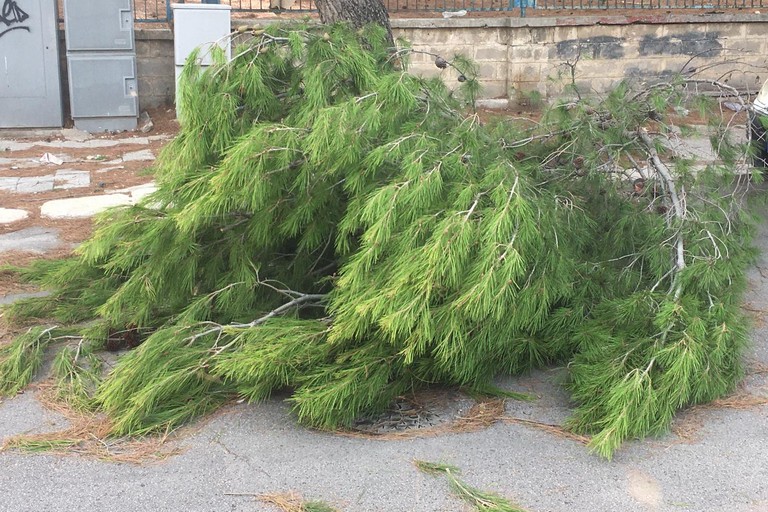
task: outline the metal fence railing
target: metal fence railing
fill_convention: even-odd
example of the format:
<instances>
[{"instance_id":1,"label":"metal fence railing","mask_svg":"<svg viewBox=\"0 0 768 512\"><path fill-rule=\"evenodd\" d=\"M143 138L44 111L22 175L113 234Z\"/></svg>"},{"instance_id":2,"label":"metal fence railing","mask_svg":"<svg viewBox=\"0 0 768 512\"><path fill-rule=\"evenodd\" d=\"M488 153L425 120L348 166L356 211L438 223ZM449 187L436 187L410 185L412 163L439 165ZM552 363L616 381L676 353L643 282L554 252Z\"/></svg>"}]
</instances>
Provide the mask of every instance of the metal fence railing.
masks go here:
<instances>
[{"instance_id":1,"label":"metal fence railing","mask_svg":"<svg viewBox=\"0 0 768 512\"><path fill-rule=\"evenodd\" d=\"M720 10L729 9L753 9L768 8L768 0L383 0L389 12L428 12L469 11L500 12L517 10L524 16L527 9L546 10L619 10L706 9ZM314 0L185 0L134 0L135 17L137 22L165 22L171 19L171 3L219 3L231 5L233 12L260 12L277 11L298 13L315 11Z\"/></svg>"}]
</instances>

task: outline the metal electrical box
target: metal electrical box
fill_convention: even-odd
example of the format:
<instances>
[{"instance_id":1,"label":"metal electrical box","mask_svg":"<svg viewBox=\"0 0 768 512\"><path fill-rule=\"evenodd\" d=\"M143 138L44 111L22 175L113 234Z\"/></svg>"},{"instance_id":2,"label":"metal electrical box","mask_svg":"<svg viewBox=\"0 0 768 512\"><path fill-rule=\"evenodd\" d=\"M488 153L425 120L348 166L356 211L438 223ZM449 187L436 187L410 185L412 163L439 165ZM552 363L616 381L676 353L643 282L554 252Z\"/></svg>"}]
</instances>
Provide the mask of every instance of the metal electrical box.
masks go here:
<instances>
[{"instance_id":1,"label":"metal electrical box","mask_svg":"<svg viewBox=\"0 0 768 512\"><path fill-rule=\"evenodd\" d=\"M133 13L131 0L64 0L69 85L71 112L76 128L91 132L132 130L136 128L139 112L135 49L133 27Z\"/></svg>"},{"instance_id":2,"label":"metal electrical box","mask_svg":"<svg viewBox=\"0 0 768 512\"><path fill-rule=\"evenodd\" d=\"M66 43L68 51L99 51L134 50L133 26L133 14L130 0L109 0L89 1L65 0L65 16L67 20Z\"/></svg>"},{"instance_id":3,"label":"metal electrical box","mask_svg":"<svg viewBox=\"0 0 768 512\"><path fill-rule=\"evenodd\" d=\"M55 0L0 0L2 7L0 11L0 128L35 127L62 127L63 121L59 58L57 12Z\"/></svg>"},{"instance_id":4,"label":"metal electrical box","mask_svg":"<svg viewBox=\"0 0 768 512\"><path fill-rule=\"evenodd\" d=\"M176 96L178 101L178 83L184 64L192 51L199 47L199 63L203 68L211 64L210 48L215 44L223 49L228 60L231 56L231 46L229 36L231 32L231 6L227 5L205 4L170 4L173 10L174 26L174 48L176 87ZM179 101L176 102L177 117L182 118L179 114Z\"/></svg>"},{"instance_id":5,"label":"metal electrical box","mask_svg":"<svg viewBox=\"0 0 768 512\"><path fill-rule=\"evenodd\" d=\"M135 58L130 56L79 54L71 54L68 59L70 77L74 77L78 86L71 89L72 112L78 128L92 132L135 128L138 104ZM123 117L128 118L128 126L122 127L115 124Z\"/></svg>"}]
</instances>

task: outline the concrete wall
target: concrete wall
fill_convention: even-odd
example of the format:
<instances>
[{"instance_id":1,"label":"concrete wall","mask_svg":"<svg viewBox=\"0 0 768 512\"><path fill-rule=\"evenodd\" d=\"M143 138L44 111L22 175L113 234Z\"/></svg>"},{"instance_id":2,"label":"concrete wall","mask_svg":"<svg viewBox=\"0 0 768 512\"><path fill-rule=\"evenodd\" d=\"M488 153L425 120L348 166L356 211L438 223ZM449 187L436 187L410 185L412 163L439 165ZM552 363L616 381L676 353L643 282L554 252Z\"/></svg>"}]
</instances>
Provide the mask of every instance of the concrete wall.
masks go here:
<instances>
[{"instance_id":1,"label":"concrete wall","mask_svg":"<svg viewBox=\"0 0 768 512\"><path fill-rule=\"evenodd\" d=\"M721 78L744 92L755 91L768 76L768 14L704 14L700 15L675 15L586 17L423 19L392 19L395 35L411 41L414 49L440 54L447 58L461 52L478 62L485 98L524 98L534 90L544 98L557 96L571 77L571 65L575 64L574 79L582 91L603 92L622 79L652 81L685 70L696 70L696 78ZM141 29L136 31L140 102L142 110L173 102L174 90L173 33L168 29ZM451 70L441 71L435 67L431 56L416 53L412 58L411 71L426 75L442 74L449 83L456 78ZM242 20L252 25L263 20Z\"/></svg>"}]
</instances>

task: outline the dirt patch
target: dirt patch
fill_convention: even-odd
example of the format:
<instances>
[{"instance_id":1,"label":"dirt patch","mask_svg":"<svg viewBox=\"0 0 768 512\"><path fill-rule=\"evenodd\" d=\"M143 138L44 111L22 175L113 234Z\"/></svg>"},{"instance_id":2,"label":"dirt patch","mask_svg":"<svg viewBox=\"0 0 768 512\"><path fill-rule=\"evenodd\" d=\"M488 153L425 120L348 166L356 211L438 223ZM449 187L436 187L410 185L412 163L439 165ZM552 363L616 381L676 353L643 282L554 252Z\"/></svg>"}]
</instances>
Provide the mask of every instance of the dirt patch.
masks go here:
<instances>
[{"instance_id":1,"label":"dirt patch","mask_svg":"<svg viewBox=\"0 0 768 512\"><path fill-rule=\"evenodd\" d=\"M40 207L47 201L66 198L94 196L117 192L129 187L149 183L152 178L148 170L154 162L145 160L121 161L124 154L148 149L156 156L178 131L178 124L175 118L175 111L166 107L148 111L155 125L151 133L129 132L99 134L90 139L94 141L120 141L124 139L153 137L146 143L121 142L114 146L81 148L68 148L64 136L58 135L35 139L20 137L12 137L0 132L0 138L33 145L15 150L11 148L0 148L0 157L10 162L0 165L0 176L7 178L25 178L54 175L59 170L68 169L89 172L90 181L88 186L73 188L55 188L49 191L33 193L23 193L0 190L0 205L4 208L16 208L28 211L30 215L26 219L8 224L0 224L0 235L31 227L56 228L64 244L60 249L43 255L34 253L13 251L0 254L0 264L27 265L34 259L45 258L60 258L70 253L73 247L89 237L92 233L93 223L92 219L51 219L40 216ZM60 165L42 163L38 161L44 153L64 156L66 161ZM9 283L7 278L0 281L0 295L11 292L17 284Z\"/></svg>"}]
</instances>

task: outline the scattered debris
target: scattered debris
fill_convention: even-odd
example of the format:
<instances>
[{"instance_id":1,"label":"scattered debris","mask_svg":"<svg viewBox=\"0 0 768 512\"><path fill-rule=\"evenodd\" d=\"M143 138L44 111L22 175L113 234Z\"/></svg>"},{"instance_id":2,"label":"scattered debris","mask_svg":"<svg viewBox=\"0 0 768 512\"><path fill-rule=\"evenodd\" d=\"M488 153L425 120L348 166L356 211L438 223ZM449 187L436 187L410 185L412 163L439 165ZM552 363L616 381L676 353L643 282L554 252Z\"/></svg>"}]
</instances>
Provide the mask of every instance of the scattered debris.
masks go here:
<instances>
[{"instance_id":1,"label":"scattered debris","mask_svg":"<svg viewBox=\"0 0 768 512\"><path fill-rule=\"evenodd\" d=\"M104 155L99 154L95 155L90 155L86 156L86 160L93 161L103 161L107 159L108 158Z\"/></svg>"},{"instance_id":2,"label":"scattered debris","mask_svg":"<svg viewBox=\"0 0 768 512\"><path fill-rule=\"evenodd\" d=\"M59 165L63 164L63 160L55 155L51 153L45 152L40 159L41 164L42 163L49 163L57 165Z\"/></svg>"},{"instance_id":3,"label":"scattered debris","mask_svg":"<svg viewBox=\"0 0 768 512\"><path fill-rule=\"evenodd\" d=\"M723 102L722 105L726 108L734 112L740 112L745 108L743 104L740 104L732 102Z\"/></svg>"},{"instance_id":4,"label":"scattered debris","mask_svg":"<svg viewBox=\"0 0 768 512\"><path fill-rule=\"evenodd\" d=\"M462 17L467 15L467 11L465 10L461 10L457 11L444 11L441 15L445 18Z\"/></svg>"},{"instance_id":5,"label":"scattered debris","mask_svg":"<svg viewBox=\"0 0 768 512\"><path fill-rule=\"evenodd\" d=\"M143 133L148 133L152 131L154 127L154 123L149 115L145 110L140 114L139 121L139 131Z\"/></svg>"}]
</instances>

